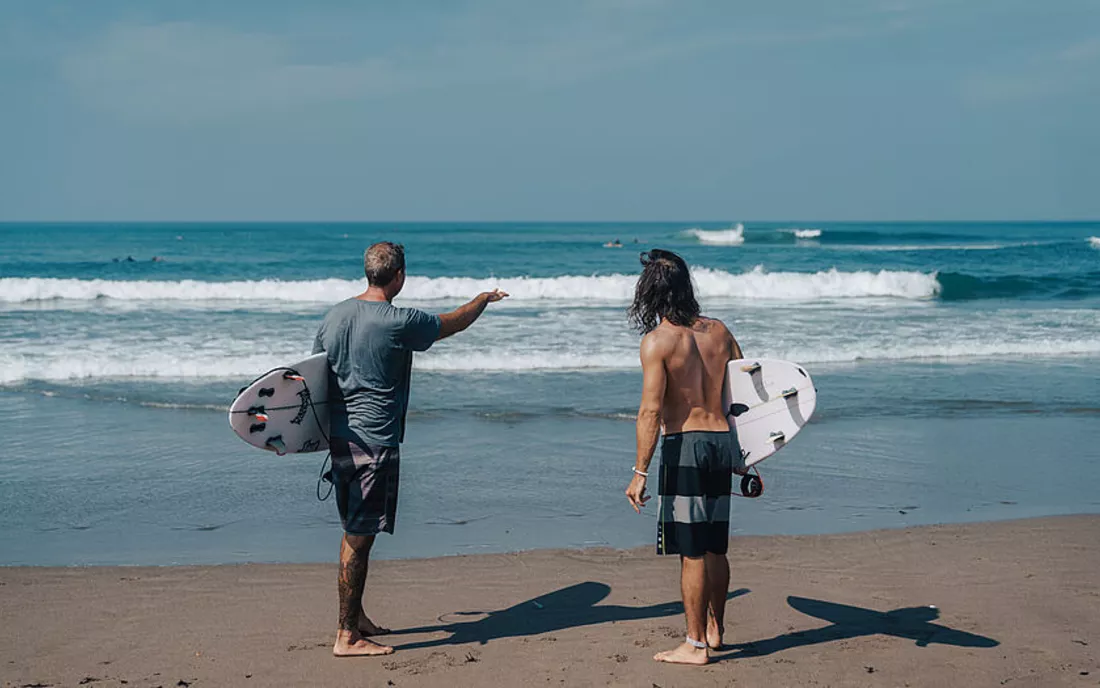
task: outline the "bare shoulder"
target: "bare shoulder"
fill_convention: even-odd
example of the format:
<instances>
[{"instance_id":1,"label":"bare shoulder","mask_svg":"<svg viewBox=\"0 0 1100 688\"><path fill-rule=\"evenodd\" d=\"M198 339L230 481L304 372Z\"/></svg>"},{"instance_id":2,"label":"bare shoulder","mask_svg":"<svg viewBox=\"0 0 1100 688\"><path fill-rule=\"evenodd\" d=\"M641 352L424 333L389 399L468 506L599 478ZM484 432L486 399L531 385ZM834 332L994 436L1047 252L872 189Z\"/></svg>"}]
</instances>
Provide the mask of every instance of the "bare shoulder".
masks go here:
<instances>
[{"instance_id":1,"label":"bare shoulder","mask_svg":"<svg viewBox=\"0 0 1100 688\"><path fill-rule=\"evenodd\" d=\"M700 316L696 319L694 330L710 334L729 335L731 334L727 326L719 319Z\"/></svg>"},{"instance_id":2,"label":"bare shoulder","mask_svg":"<svg viewBox=\"0 0 1100 688\"><path fill-rule=\"evenodd\" d=\"M677 334L669 329L664 327L662 324L642 337L640 348L640 353L643 360L649 358L665 358L670 351L674 349L678 338Z\"/></svg>"}]
</instances>

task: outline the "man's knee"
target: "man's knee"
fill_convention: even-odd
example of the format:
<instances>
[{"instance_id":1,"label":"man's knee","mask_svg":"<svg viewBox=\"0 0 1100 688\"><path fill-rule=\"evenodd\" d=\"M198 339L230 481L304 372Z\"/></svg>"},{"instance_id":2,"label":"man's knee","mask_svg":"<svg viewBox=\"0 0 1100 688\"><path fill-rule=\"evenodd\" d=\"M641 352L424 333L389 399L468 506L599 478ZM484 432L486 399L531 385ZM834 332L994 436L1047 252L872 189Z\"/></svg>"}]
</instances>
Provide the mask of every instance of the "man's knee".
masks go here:
<instances>
[{"instance_id":1,"label":"man's knee","mask_svg":"<svg viewBox=\"0 0 1100 688\"><path fill-rule=\"evenodd\" d=\"M681 564L683 569L698 569L705 568L706 563L706 559L705 555L691 556L681 555Z\"/></svg>"},{"instance_id":2,"label":"man's knee","mask_svg":"<svg viewBox=\"0 0 1100 688\"><path fill-rule=\"evenodd\" d=\"M705 555L706 560L708 564L717 564L728 563L728 558L726 553L707 552Z\"/></svg>"},{"instance_id":3,"label":"man's knee","mask_svg":"<svg viewBox=\"0 0 1100 688\"><path fill-rule=\"evenodd\" d=\"M344 540L348 547L359 554L369 553L375 539L375 535L360 535L344 534Z\"/></svg>"}]
</instances>

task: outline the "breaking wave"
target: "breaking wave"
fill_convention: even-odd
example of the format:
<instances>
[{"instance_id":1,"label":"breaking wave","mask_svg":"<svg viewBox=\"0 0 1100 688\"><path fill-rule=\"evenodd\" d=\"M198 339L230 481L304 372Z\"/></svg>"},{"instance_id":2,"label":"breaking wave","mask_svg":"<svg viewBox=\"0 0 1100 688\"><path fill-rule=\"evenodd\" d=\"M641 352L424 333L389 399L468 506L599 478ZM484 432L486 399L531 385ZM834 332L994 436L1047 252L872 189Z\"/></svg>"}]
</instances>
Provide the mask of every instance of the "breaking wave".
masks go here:
<instances>
[{"instance_id":1,"label":"breaking wave","mask_svg":"<svg viewBox=\"0 0 1100 688\"><path fill-rule=\"evenodd\" d=\"M362 281L343 280L281 281L276 280L217 282L193 281L119 281L36 278L0 278L0 303L23 304L39 302L113 300L131 302L239 302L332 303L354 296L365 287ZM913 271L843 272L834 269L817 273L768 272L761 266L740 274L706 268L692 269L701 299L797 300L804 301L841 298L884 297L923 300L937 295L940 288L935 275ZM637 276L618 274L587 276L484 278L409 276L400 300L417 301L460 300L497 287L509 292L512 301L569 301L571 305L583 306L586 301L626 303L632 299Z\"/></svg>"},{"instance_id":2,"label":"breaking wave","mask_svg":"<svg viewBox=\"0 0 1100 688\"><path fill-rule=\"evenodd\" d=\"M700 298L713 301L788 301L805 302L857 298L962 301L985 299L1077 299L1100 295L1100 270L1073 274L979 276L962 272L870 271L770 272L759 266L740 274L696 266L692 272ZM331 304L358 294L365 286L362 281L333 279L296 281L269 280L221 282L193 281L121 281L39 278L1 278L0 283L0 306L55 307L68 303L76 307L94 307L96 300L138 308L159 303L202 306L208 303L283 308L290 304ZM624 303L632 300L637 276L613 274L584 276L479 278L410 276L398 300L408 302L463 301L483 291L501 288L511 295L507 303L545 302L577 307Z\"/></svg>"},{"instance_id":3,"label":"breaking wave","mask_svg":"<svg viewBox=\"0 0 1100 688\"><path fill-rule=\"evenodd\" d=\"M817 239L821 237L823 233L823 230L814 228L792 228L779 229L779 232L787 234L793 234L796 239Z\"/></svg>"},{"instance_id":4,"label":"breaking wave","mask_svg":"<svg viewBox=\"0 0 1100 688\"><path fill-rule=\"evenodd\" d=\"M722 230L704 230L696 228L689 229L684 231L683 235L696 238L700 243L712 245L727 245L729 246L740 245L744 243L744 227L742 223L738 223L731 228Z\"/></svg>"}]
</instances>

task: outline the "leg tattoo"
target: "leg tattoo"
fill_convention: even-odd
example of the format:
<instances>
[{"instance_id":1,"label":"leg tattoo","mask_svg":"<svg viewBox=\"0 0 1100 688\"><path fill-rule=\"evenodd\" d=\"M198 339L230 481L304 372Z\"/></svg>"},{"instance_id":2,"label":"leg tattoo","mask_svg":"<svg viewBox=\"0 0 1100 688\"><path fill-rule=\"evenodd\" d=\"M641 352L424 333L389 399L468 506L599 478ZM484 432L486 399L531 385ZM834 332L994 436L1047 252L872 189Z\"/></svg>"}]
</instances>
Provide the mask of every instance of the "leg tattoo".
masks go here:
<instances>
[{"instance_id":1,"label":"leg tattoo","mask_svg":"<svg viewBox=\"0 0 1100 688\"><path fill-rule=\"evenodd\" d=\"M339 628L348 631L358 631L359 618L361 611L361 601L365 585L372 537L365 542L349 542L350 538L345 536L342 549L338 580L339 602ZM366 538L355 538L361 540Z\"/></svg>"}]
</instances>

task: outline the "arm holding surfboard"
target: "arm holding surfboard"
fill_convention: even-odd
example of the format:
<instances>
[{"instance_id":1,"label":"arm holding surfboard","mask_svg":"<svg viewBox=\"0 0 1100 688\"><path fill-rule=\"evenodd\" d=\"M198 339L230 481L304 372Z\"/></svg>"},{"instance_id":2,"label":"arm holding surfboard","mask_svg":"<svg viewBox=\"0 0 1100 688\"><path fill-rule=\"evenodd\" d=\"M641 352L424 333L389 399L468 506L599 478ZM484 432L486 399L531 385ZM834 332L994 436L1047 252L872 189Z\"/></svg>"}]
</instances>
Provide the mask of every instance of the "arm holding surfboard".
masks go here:
<instances>
[{"instance_id":1,"label":"arm holding surfboard","mask_svg":"<svg viewBox=\"0 0 1100 688\"><path fill-rule=\"evenodd\" d=\"M480 294L469 302L451 312L440 314L439 318L441 322L437 341L443 339L466 329L476 321L484 311L488 304L496 302L506 298L508 294L498 289Z\"/></svg>"}]
</instances>

